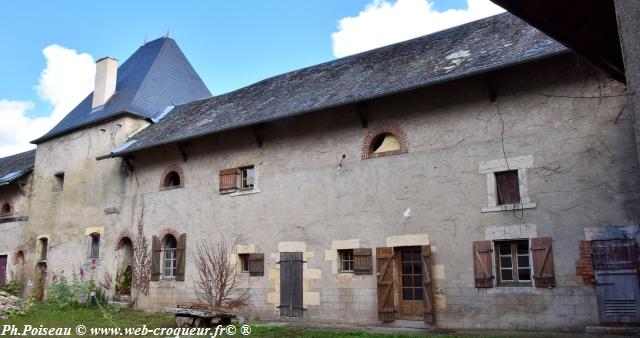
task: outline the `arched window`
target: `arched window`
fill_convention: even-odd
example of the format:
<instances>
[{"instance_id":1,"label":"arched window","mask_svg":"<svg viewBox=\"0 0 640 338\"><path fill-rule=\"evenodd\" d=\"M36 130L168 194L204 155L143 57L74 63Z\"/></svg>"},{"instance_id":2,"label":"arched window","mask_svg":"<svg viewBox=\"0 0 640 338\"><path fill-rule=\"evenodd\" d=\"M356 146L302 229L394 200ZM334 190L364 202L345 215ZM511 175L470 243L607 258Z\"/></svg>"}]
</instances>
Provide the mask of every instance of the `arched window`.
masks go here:
<instances>
[{"instance_id":1,"label":"arched window","mask_svg":"<svg viewBox=\"0 0 640 338\"><path fill-rule=\"evenodd\" d=\"M160 186L160 190L168 190L172 189L181 188L184 186L184 178L182 169L178 166L174 164L165 169L162 177Z\"/></svg>"},{"instance_id":2,"label":"arched window","mask_svg":"<svg viewBox=\"0 0 640 338\"><path fill-rule=\"evenodd\" d=\"M175 278L177 271L177 241L174 236L169 234L165 236L164 243L164 253L163 272L164 278Z\"/></svg>"},{"instance_id":3,"label":"arched window","mask_svg":"<svg viewBox=\"0 0 640 338\"><path fill-rule=\"evenodd\" d=\"M372 129L371 129L365 139L362 146L362 159L368 159L385 156L403 154L408 152L407 137L404 131L399 126L392 124L386 124Z\"/></svg>"},{"instance_id":4,"label":"arched window","mask_svg":"<svg viewBox=\"0 0 640 338\"><path fill-rule=\"evenodd\" d=\"M8 202L7 202L3 204L1 209L0 211L0 215L2 215L2 216L11 214L13 211L11 204Z\"/></svg>"}]
</instances>

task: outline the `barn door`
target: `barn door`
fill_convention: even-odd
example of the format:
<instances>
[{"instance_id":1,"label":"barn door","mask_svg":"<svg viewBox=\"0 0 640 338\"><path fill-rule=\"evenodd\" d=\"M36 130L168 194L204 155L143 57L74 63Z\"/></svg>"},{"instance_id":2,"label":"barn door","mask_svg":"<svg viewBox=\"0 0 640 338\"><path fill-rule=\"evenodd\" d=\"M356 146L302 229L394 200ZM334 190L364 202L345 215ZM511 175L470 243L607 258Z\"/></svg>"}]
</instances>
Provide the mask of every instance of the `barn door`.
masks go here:
<instances>
[{"instance_id":1,"label":"barn door","mask_svg":"<svg viewBox=\"0 0 640 338\"><path fill-rule=\"evenodd\" d=\"M592 242L593 260L596 278L596 288L600 320L602 324L635 324L640 323L640 291L638 277L636 246L634 240L597 240Z\"/></svg>"},{"instance_id":2,"label":"barn door","mask_svg":"<svg viewBox=\"0 0 640 338\"><path fill-rule=\"evenodd\" d=\"M303 256L302 252L280 252L280 266L280 315L284 317L303 317Z\"/></svg>"},{"instance_id":3,"label":"barn door","mask_svg":"<svg viewBox=\"0 0 640 338\"><path fill-rule=\"evenodd\" d=\"M5 285L6 281L6 275L7 259L7 255L1 255L0 258L0 286L1 286Z\"/></svg>"}]
</instances>

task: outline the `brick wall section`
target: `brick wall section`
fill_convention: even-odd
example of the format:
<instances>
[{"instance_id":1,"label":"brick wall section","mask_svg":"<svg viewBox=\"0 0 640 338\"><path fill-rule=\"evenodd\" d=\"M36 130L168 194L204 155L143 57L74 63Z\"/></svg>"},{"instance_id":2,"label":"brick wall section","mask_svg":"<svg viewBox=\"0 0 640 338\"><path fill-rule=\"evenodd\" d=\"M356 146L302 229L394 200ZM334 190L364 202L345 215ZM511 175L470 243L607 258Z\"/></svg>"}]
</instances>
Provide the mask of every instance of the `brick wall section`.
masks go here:
<instances>
[{"instance_id":1,"label":"brick wall section","mask_svg":"<svg viewBox=\"0 0 640 338\"><path fill-rule=\"evenodd\" d=\"M370 129L363 142L361 150L362 154L362 160L392 155L404 154L408 152L408 147L407 136L403 129L397 125L392 123L385 123L383 125ZM391 134L398 139L400 146L399 150L390 151L379 153L374 153L370 152L372 143L376 138L383 134Z\"/></svg>"},{"instance_id":2,"label":"brick wall section","mask_svg":"<svg viewBox=\"0 0 640 338\"><path fill-rule=\"evenodd\" d=\"M576 275L582 278L585 285L595 286L595 276L593 267L592 254L591 241L580 241L579 245L580 255L579 259L575 262L576 270Z\"/></svg>"}]
</instances>

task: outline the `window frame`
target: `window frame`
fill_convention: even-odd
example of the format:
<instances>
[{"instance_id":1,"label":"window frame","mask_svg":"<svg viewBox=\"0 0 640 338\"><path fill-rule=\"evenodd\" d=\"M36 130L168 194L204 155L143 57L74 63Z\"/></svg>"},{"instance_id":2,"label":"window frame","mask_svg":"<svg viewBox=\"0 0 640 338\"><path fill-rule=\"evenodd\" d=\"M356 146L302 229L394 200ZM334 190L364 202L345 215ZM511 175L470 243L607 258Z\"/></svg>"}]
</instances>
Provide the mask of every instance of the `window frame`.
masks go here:
<instances>
[{"instance_id":1,"label":"window frame","mask_svg":"<svg viewBox=\"0 0 640 338\"><path fill-rule=\"evenodd\" d=\"M533 276L532 257L530 247L530 241L527 239L514 239L512 240L497 240L493 242L494 249L495 269L496 283L498 287L533 287ZM520 280L519 275L519 271L522 269L529 269L529 280ZM509 268L503 268L501 258L505 257L510 257L511 265ZM511 280L504 280L502 274L502 270L511 270L512 278ZM520 267L518 257L527 256L527 267ZM518 254L518 244L526 244L526 254ZM510 251L509 255L503 255L501 252L501 247L509 245Z\"/></svg>"},{"instance_id":2,"label":"window frame","mask_svg":"<svg viewBox=\"0 0 640 338\"><path fill-rule=\"evenodd\" d=\"M481 213L506 211L537 208L537 204L531 201L528 192L528 170L533 167L533 156L527 155L518 157L497 159L479 163L479 172L486 175L487 189L487 204L481 207ZM517 170L518 176L518 189L520 198L518 203L506 204L498 204L498 190L496 177L496 173L510 171Z\"/></svg>"},{"instance_id":3,"label":"window frame","mask_svg":"<svg viewBox=\"0 0 640 338\"><path fill-rule=\"evenodd\" d=\"M338 273L355 273L355 264L354 249L337 249L338 253L339 266ZM346 263L351 269L344 269Z\"/></svg>"},{"instance_id":4,"label":"window frame","mask_svg":"<svg viewBox=\"0 0 640 338\"><path fill-rule=\"evenodd\" d=\"M247 166L238 167L238 174L239 182L238 186L240 191L250 191L255 189L256 185L256 172L255 165L249 165ZM248 180L250 176L248 175L249 169L252 173L251 178L253 182L250 184L245 184ZM247 174L245 177L245 172Z\"/></svg>"},{"instance_id":5,"label":"window frame","mask_svg":"<svg viewBox=\"0 0 640 338\"><path fill-rule=\"evenodd\" d=\"M242 254L238 254L238 255L240 262L240 272L243 273L248 273L250 272L249 263L249 258L250 254L246 253L240 253Z\"/></svg>"},{"instance_id":6,"label":"window frame","mask_svg":"<svg viewBox=\"0 0 640 338\"><path fill-rule=\"evenodd\" d=\"M90 241L89 254L89 258L99 258L100 254L100 246L101 238L100 234L95 233L90 235L91 243ZM97 243L95 242L96 240L97 238ZM95 253L94 251L95 248Z\"/></svg>"},{"instance_id":7,"label":"window frame","mask_svg":"<svg viewBox=\"0 0 640 338\"><path fill-rule=\"evenodd\" d=\"M178 239L171 235L167 235L164 239L162 247L162 275L163 279L172 280L176 278L177 272L177 255ZM167 247L167 241L170 239L174 239L175 246L171 247ZM167 262L171 262L168 267ZM168 257L169 254L172 257ZM171 274L167 274L168 271Z\"/></svg>"},{"instance_id":8,"label":"window frame","mask_svg":"<svg viewBox=\"0 0 640 338\"><path fill-rule=\"evenodd\" d=\"M65 172L64 171L60 171L55 173L54 173L53 177L54 177L52 189L53 192L60 192L64 191L65 176Z\"/></svg>"}]
</instances>

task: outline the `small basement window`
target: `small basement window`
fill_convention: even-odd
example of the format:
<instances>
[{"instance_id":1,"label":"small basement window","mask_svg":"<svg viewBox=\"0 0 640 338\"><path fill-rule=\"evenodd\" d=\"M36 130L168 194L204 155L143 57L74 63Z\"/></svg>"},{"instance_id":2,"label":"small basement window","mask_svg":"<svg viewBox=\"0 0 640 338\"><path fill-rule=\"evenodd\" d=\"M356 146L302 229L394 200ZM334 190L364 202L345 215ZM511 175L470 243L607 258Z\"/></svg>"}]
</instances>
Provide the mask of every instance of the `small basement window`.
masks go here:
<instances>
[{"instance_id":1,"label":"small basement window","mask_svg":"<svg viewBox=\"0 0 640 338\"><path fill-rule=\"evenodd\" d=\"M338 250L338 252L340 260L340 272L353 272L354 270L354 254L353 256L354 250L352 249L345 249L343 250Z\"/></svg>"},{"instance_id":2,"label":"small basement window","mask_svg":"<svg viewBox=\"0 0 640 338\"><path fill-rule=\"evenodd\" d=\"M241 188L242 190L246 190L253 189L255 184L255 171L254 166L246 166L248 167L243 167L239 168L240 174L241 184Z\"/></svg>"},{"instance_id":3,"label":"small basement window","mask_svg":"<svg viewBox=\"0 0 640 338\"><path fill-rule=\"evenodd\" d=\"M530 254L528 241L523 240L517 241L505 241L495 242L496 262L496 267L498 278L498 285L505 286L531 286L531 273Z\"/></svg>"},{"instance_id":4,"label":"small basement window","mask_svg":"<svg viewBox=\"0 0 640 338\"><path fill-rule=\"evenodd\" d=\"M101 235L93 233L95 234L91 234L90 253L90 258L99 258L100 237L100 236Z\"/></svg>"},{"instance_id":5,"label":"small basement window","mask_svg":"<svg viewBox=\"0 0 640 338\"><path fill-rule=\"evenodd\" d=\"M239 257L241 265L241 272L249 272L249 254L239 254Z\"/></svg>"},{"instance_id":6,"label":"small basement window","mask_svg":"<svg viewBox=\"0 0 640 338\"><path fill-rule=\"evenodd\" d=\"M58 192L63 191L64 185L65 173L63 172L59 172L55 174L54 175L53 190L54 192Z\"/></svg>"},{"instance_id":7,"label":"small basement window","mask_svg":"<svg viewBox=\"0 0 640 338\"><path fill-rule=\"evenodd\" d=\"M498 205L504 205L515 204L520 202L519 180L518 174L518 170L511 170L507 171L497 172L495 174L496 183L497 199Z\"/></svg>"}]
</instances>

